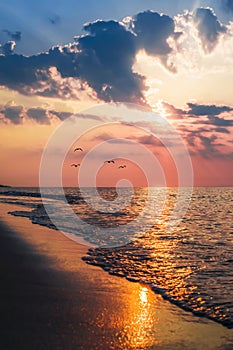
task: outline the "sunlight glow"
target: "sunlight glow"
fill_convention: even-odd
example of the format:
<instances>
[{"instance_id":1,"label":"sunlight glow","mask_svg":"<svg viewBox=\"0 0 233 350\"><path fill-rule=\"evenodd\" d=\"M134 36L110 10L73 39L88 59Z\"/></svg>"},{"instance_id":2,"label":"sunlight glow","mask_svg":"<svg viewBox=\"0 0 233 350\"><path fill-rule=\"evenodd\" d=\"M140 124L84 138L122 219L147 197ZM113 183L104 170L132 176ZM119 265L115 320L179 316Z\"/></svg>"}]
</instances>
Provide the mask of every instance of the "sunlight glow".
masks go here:
<instances>
[{"instance_id":1,"label":"sunlight glow","mask_svg":"<svg viewBox=\"0 0 233 350\"><path fill-rule=\"evenodd\" d=\"M147 303L148 301L147 297L148 289L145 287L141 287L140 291L139 292L139 297L141 302L143 303Z\"/></svg>"}]
</instances>

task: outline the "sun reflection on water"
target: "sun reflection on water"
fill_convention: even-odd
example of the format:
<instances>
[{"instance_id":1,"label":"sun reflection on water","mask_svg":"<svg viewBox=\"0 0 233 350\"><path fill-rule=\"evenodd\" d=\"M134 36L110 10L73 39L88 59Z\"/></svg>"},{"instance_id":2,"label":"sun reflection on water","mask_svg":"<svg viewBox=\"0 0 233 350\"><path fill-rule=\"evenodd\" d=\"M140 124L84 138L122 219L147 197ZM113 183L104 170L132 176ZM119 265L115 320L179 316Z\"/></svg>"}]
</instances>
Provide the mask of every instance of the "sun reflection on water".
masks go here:
<instances>
[{"instance_id":1,"label":"sun reflection on water","mask_svg":"<svg viewBox=\"0 0 233 350\"><path fill-rule=\"evenodd\" d=\"M125 343L126 340L129 349L145 349L157 343L155 339L155 333L156 325L158 322L158 316L156 315L155 304L152 309L151 294L149 291L148 287L138 284L139 285L134 285L136 290L131 299L130 305L130 309L128 311L128 321L126 326L125 326L121 336L118 342L126 344Z\"/></svg>"},{"instance_id":2,"label":"sun reflection on water","mask_svg":"<svg viewBox=\"0 0 233 350\"><path fill-rule=\"evenodd\" d=\"M141 287L141 289L139 293L139 297L141 302L143 303L147 303L148 299L147 298L148 289L145 287Z\"/></svg>"}]
</instances>

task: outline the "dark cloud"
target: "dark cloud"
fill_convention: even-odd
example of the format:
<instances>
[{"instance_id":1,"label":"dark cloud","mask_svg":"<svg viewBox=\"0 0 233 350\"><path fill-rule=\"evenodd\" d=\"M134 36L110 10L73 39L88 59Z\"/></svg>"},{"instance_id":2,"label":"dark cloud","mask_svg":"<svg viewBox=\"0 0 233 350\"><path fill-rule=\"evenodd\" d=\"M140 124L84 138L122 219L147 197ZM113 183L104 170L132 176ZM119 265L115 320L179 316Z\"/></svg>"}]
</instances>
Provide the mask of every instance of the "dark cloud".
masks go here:
<instances>
[{"instance_id":1,"label":"dark cloud","mask_svg":"<svg viewBox=\"0 0 233 350\"><path fill-rule=\"evenodd\" d=\"M233 126L233 120L231 119L232 120L222 118L215 116L210 115L209 117L208 115L208 121L206 123L213 125L222 127L226 127Z\"/></svg>"},{"instance_id":2,"label":"dark cloud","mask_svg":"<svg viewBox=\"0 0 233 350\"><path fill-rule=\"evenodd\" d=\"M168 54L172 52L172 48L168 45L167 39L170 37L178 38L181 33L175 32L175 27L173 19L171 17L151 11L146 11L135 16L132 22L131 27L133 31L137 37L137 42L139 49L144 49L148 54L160 57L162 61L166 64Z\"/></svg>"},{"instance_id":3,"label":"dark cloud","mask_svg":"<svg viewBox=\"0 0 233 350\"><path fill-rule=\"evenodd\" d=\"M22 86L23 93L28 94L38 94L42 96L49 97L56 97L64 99L72 99L79 100L79 96L81 92L85 90L85 84L88 88L87 84L83 83L79 80L71 81L72 78L62 77L60 72L58 71L56 67L49 67L51 68L37 70L35 74L37 79L36 82L30 85L26 85Z\"/></svg>"},{"instance_id":4,"label":"dark cloud","mask_svg":"<svg viewBox=\"0 0 233 350\"><path fill-rule=\"evenodd\" d=\"M27 110L25 110L25 115L29 118L35 121L39 124L46 125L50 124L51 122L54 118L55 117L61 121L63 121L73 115L73 113L61 111L60 112L58 111L41 108L31 108Z\"/></svg>"},{"instance_id":5,"label":"dark cloud","mask_svg":"<svg viewBox=\"0 0 233 350\"><path fill-rule=\"evenodd\" d=\"M233 112L233 106L217 105L207 105L192 103L187 103L188 109L181 109L177 108L173 105L163 101L163 106L164 106L171 119L175 119L180 120L184 118L196 118L198 123L211 124L217 126L233 126L233 120L225 119L223 117L219 117L222 113L227 112ZM198 118L203 116L207 117L207 120Z\"/></svg>"},{"instance_id":6,"label":"dark cloud","mask_svg":"<svg viewBox=\"0 0 233 350\"><path fill-rule=\"evenodd\" d=\"M219 151L217 150L215 141L217 140L217 136L215 135L208 136L200 135L199 134L199 138L203 147L204 148L199 150L203 157L208 158L213 155L215 155L219 153Z\"/></svg>"},{"instance_id":7,"label":"dark cloud","mask_svg":"<svg viewBox=\"0 0 233 350\"><path fill-rule=\"evenodd\" d=\"M233 130L232 128L233 124L233 119L226 119L222 117L222 113L227 113L227 117L230 118L230 112L233 111L233 107L229 106L207 105L189 103L186 105L190 108L184 109L176 108L176 107L166 102L162 102L170 118L176 120L176 129L181 134L183 139L186 141L190 155L194 156L198 155L204 158L232 158L232 152L230 148L225 145L227 136L227 140L229 143ZM154 140L149 136L137 138L137 142L159 146L156 139ZM147 123L142 121L136 125L147 128ZM219 115L205 114L208 113L215 113ZM156 135L159 130L155 130ZM224 144L220 142L224 139ZM170 146L173 146L172 141ZM150 131L151 127L149 127Z\"/></svg>"},{"instance_id":8,"label":"dark cloud","mask_svg":"<svg viewBox=\"0 0 233 350\"><path fill-rule=\"evenodd\" d=\"M81 77L86 80L91 87L96 91L99 98L105 101L115 101L144 102L142 91L145 90L144 80L142 76L132 71L132 67L134 63L137 47L135 36L122 25L115 21L99 21L87 24L83 27L89 34L78 39L78 49L82 51L78 54L78 70Z\"/></svg>"},{"instance_id":9,"label":"dark cloud","mask_svg":"<svg viewBox=\"0 0 233 350\"><path fill-rule=\"evenodd\" d=\"M68 118L72 115L73 115L73 113L67 112L59 112L54 110L51 110L50 112L49 110L49 114L55 115L56 117L62 121L63 121Z\"/></svg>"},{"instance_id":10,"label":"dark cloud","mask_svg":"<svg viewBox=\"0 0 233 350\"><path fill-rule=\"evenodd\" d=\"M27 109L22 106L16 106L9 104L4 105L6 106L0 106L0 121L4 123L22 124L24 120L32 120L37 123L43 125L47 125L56 120L64 121L66 119L72 116L79 119L94 120L105 121L109 120L107 118L89 114L81 114L79 113L75 114L70 112L62 111L57 111L53 109L47 109L39 107L35 107Z\"/></svg>"},{"instance_id":11,"label":"dark cloud","mask_svg":"<svg viewBox=\"0 0 233 350\"><path fill-rule=\"evenodd\" d=\"M133 72L132 69L136 52L136 45L134 35L117 22L111 21L107 22L100 21L88 24L84 28L89 34L79 38L77 43L72 48L69 46L51 48L49 52L27 57L20 55L11 55L11 58L0 56L0 83L17 90L25 94L36 93L41 95L52 96L58 95L57 85L53 81L48 73L50 67L55 67L61 76L61 78L71 77L80 79L85 82L95 90L99 99L106 101L120 101L139 102L144 103L142 92L145 88L143 77ZM48 86L48 88L41 91L43 86Z\"/></svg>"},{"instance_id":12,"label":"dark cloud","mask_svg":"<svg viewBox=\"0 0 233 350\"><path fill-rule=\"evenodd\" d=\"M34 121L38 123L38 124L47 125L55 118L53 117L57 118L62 121L66 119L72 115L72 113L66 112L60 112L52 110L41 108L31 108L27 109L22 106L16 106L8 105L8 104L4 106L0 106L0 111L1 119L0 117L1 122L7 123L18 124L22 124L24 119L29 119Z\"/></svg>"},{"instance_id":13,"label":"dark cloud","mask_svg":"<svg viewBox=\"0 0 233 350\"><path fill-rule=\"evenodd\" d=\"M7 34L12 40L16 41L20 41L21 39L21 37L22 33L20 31L12 32L6 29L4 29L3 32Z\"/></svg>"},{"instance_id":14,"label":"dark cloud","mask_svg":"<svg viewBox=\"0 0 233 350\"><path fill-rule=\"evenodd\" d=\"M196 27L198 31L198 35L202 43L203 50L207 53L209 53L214 49L218 42L221 34L226 32L226 27L220 23L220 22L214 12L211 8L199 8L194 12L193 19Z\"/></svg>"},{"instance_id":15,"label":"dark cloud","mask_svg":"<svg viewBox=\"0 0 233 350\"><path fill-rule=\"evenodd\" d=\"M51 66L57 65L62 72L67 70L66 66L70 66L69 62L71 58L57 48L52 48L48 53L44 53L37 55L26 57L26 56L14 54L9 56L0 56L0 84L5 85L12 89L17 90L24 94L36 94L43 95L44 90L48 89L48 93L49 97L52 93L51 90L51 86L53 82L50 75L49 70Z\"/></svg>"},{"instance_id":16,"label":"dark cloud","mask_svg":"<svg viewBox=\"0 0 233 350\"><path fill-rule=\"evenodd\" d=\"M184 139L186 140L186 141L188 145L189 151L193 155L200 155L204 158L208 159L209 158L216 158L221 156L222 154L222 157L228 157L229 153L223 153L221 150L221 146L222 148L223 144L218 142L218 135L212 132L217 131L213 129L207 129L203 127L202 127L195 129L188 129L186 126L185 131Z\"/></svg>"},{"instance_id":17,"label":"dark cloud","mask_svg":"<svg viewBox=\"0 0 233 350\"><path fill-rule=\"evenodd\" d=\"M0 51L3 55L7 56L12 54L14 50L15 44L15 42L13 41L9 41L3 45L0 45Z\"/></svg>"},{"instance_id":18,"label":"dark cloud","mask_svg":"<svg viewBox=\"0 0 233 350\"><path fill-rule=\"evenodd\" d=\"M224 150L223 144L218 142L219 137L221 141L222 134L225 134L224 138L232 133L231 132L233 124L233 119L225 119L222 115L222 113L228 113L229 118L229 113L233 111L233 107L229 106L207 105L187 103L188 109L179 109L172 105L166 102L162 102L171 119L180 120L182 124L177 124L177 129L181 132L183 137L186 140L189 150L193 156L198 154L205 158L211 158L224 157L229 158L232 154L226 147Z\"/></svg>"},{"instance_id":19,"label":"dark cloud","mask_svg":"<svg viewBox=\"0 0 233 350\"><path fill-rule=\"evenodd\" d=\"M70 98L77 98L78 89L82 90L82 86L76 89L70 85L70 80L66 83L60 81L70 78L80 81L87 86L92 88L98 98L107 102L111 101L118 102L132 102L146 104L144 94L146 90L145 79L142 75L135 73L133 69L137 52L143 48L149 54L159 57L168 69L167 58L172 50L166 40L171 36L176 37L178 33L174 32L174 22L170 17L153 12L148 11L139 14L131 20L131 25L125 25L116 21L98 21L84 25L85 35L75 38L75 42L62 46L53 47L48 52L28 57L16 54L5 56L0 56L0 84L19 91L24 94L34 94L51 97ZM52 67L56 69L61 79L55 79L51 71Z\"/></svg>"},{"instance_id":20,"label":"dark cloud","mask_svg":"<svg viewBox=\"0 0 233 350\"><path fill-rule=\"evenodd\" d=\"M220 127L218 127L214 129L215 132L220 133L230 134L230 131L226 128Z\"/></svg>"},{"instance_id":21,"label":"dark cloud","mask_svg":"<svg viewBox=\"0 0 233 350\"><path fill-rule=\"evenodd\" d=\"M99 98L106 101L117 101L142 99L141 89L143 89L143 78L137 74L133 73L131 69L136 51L133 35L117 22L105 22L99 21L85 26L84 29L91 34L80 38L77 44L79 48L79 52L74 52L68 47L55 47L50 49L48 53L35 56L27 57L16 55L10 61L1 57L0 66L7 68L7 74L4 68L0 77L12 87L18 89L22 92L26 93L30 93L30 88L36 88L39 94L50 96L57 96L59 91L47 72L50 67L55 66L60 74L62 78L69 77L79 78L87 82L96 91ZM48 88L40 93L40 86L48 83ZM64 89L62 94L65 95Z\"/></svg>"},{"instance_id":22,"label":"dark cloud","mask_svg":"<svg viewBox=\"0 0 233 350\"><path fill-rule=\"evenodd\" d=\"M31 108L27 110L27 114L29 117L30 118L36 121L37 123L47 125L45 124L50 124L50 120L49 118L46 110L42 108Z\"/></svg>"},{"instance_id":23,"label":"dark cloud","mask_svg":"<svg viewBox=\"0 0 233 350\"><path fill-rule=\"evenodd\" d=\"M21 124L23 120L23 116L22 111L23 113L23 107L21 106L13 106L8 105L1 107L0 112L0 114L3 116L4 120L7 120L16 125Z\"/></svg>"},{"instance_id":24,"label":"dark cloud","mask_svg":"<svg viewBox=\"0 0 233 350\"><path fill-rule=\"evenodd\" d=\"M228 158L232 156L232 152L225 152L222 150L220 149L224 147L224 144L218 142L218 137L214 134L211 135L206 136L204 135L199 135L199 138L201 142L201 144L203 148L199 150L199 153L205 158L221 158L225 157Z\"/></svg>"},{"instance_id":25,"label":"dark cloud","mask_svg":"<svg viewBox=\"0 0 233 350\"><path fill-rule=\"evenodd\" d=\"M187 103L188 107L189 107L188 114L192 114L197 116L214 115L218 115L224 112L228 112L233 111L233 107L226 106L208 105L204 105L191 103Z\"/></svg>"}]
</instances>

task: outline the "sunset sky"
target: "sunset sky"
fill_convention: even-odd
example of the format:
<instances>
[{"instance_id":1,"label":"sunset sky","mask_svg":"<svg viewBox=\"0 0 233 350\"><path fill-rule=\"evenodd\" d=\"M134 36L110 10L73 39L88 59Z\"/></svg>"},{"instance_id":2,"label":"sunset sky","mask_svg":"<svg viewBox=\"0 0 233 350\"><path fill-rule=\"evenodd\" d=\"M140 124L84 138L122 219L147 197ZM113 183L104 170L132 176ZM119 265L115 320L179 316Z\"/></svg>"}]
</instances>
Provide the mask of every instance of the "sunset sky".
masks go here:
<instances>
[{"instance_id":1,"label":"sunset sky","mask_svg":"<svg viewBox=\"0 0 233 350\"><path fill-rule=\"evenodd\" d=\"M73 144L64 162L64 185L75 186L77 178L77 170L70 167L70 163L82 161L84 155L74 153L72 147L81 143L87 153L100 142L120 137L125 139L125 149L130 141L142 144L161 161L169 187L177 185L177 176L172 160L153 135L128 126L127 108L122 108L126 102L135 104L159 114L172 125L183 139L192 160L194 175L194 185L199 186L233 186L233 0L192 1L170 0L130 0L126 1L106 0L98 1L56 0L35 2L27 0L0 0L0 144L1 148L0 157L1 168L0 183L16 186L38 186L40 160L44 148L55 129L66 119L95 105L106 103L119 103L121 118L125 123L121 129L107 127L89 133ZM136 186L146 185L144 172L127 159L123 177L130 178ZM101 168L99 186L112 185L122 177L112 169ZM108 160L114 155L109 147L105 155ZM88 127L88 115L79 121ZM117 161L122 164L121 158Z\"/></svg>"}]
</instances>

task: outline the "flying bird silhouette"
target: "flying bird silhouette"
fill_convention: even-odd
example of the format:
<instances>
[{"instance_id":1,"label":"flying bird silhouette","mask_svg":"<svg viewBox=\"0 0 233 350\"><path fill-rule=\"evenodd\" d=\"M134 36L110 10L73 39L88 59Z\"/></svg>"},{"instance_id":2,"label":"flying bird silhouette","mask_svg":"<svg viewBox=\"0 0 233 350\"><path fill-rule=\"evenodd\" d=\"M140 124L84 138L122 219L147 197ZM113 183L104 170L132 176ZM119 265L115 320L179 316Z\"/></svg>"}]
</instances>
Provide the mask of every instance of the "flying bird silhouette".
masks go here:
<instances>
[{"instance_id":1,"label":"flying bird silhouette","mask_svg":"<svg viewBox=\"0 0 233 350\"><path fill-rule=\"evenodd\" d=\"M126 165L120 165L118 168L120 169L121 168L126 168Z\"/></svg>"},{"instance_id":2,"label":"flying bird silhouette","mask_svg":"<svg viewBox=\"0 0 233 350\"><path fill-rule=\"evenodd\" d=\"M115 161L113 160L107 160L103 163L113 163L114 165Z\"/></svg>"},{"instance_id":3,"label":"flying bird silhouette","mask_svg":"<svg viewBox=\"0 0 233 350\"><path fill-rule=\"evenodd\" d=\"M73 165L73 167L77 167L81 165L79 164L73 164L75 163L71 164L71 168Z\"/></svg>"},{"instance_id":4,"label":"flying bird silhouette","mask_svg":"<svg viewBox=\"0 0 233 350\"><path fill-rule=\"evenodd\" d=\"M74 149L74 153L76 151L82 151L84 150L80 147L78 147Z\"/></svg>"}]
</instances>

